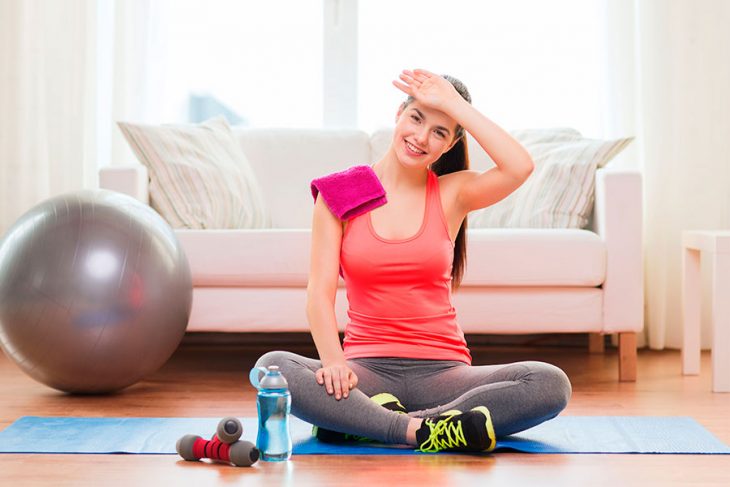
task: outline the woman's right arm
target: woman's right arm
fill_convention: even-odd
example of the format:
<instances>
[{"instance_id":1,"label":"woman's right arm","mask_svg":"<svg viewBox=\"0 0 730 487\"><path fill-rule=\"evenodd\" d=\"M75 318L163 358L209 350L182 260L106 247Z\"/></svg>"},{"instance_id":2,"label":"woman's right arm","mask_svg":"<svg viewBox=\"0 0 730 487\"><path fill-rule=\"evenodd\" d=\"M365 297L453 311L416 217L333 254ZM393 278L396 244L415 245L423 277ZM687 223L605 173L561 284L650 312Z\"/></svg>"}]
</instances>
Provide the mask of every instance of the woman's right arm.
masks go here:
<instances>
[{"instance_id":1,"label":"woman's right arm","mask_svg":"<svg viewBox=\"0 0 730 487\"><path fill-rule=\"evenodd\" d=\"M306 311L311 333L323 367L316 372L317 382L326 387L328 394L334 394L336 399L348 397L349 391L357 385L357 377L347 365L339 338L335 312L335 300L339 276L340 260L339 258L343 233L342 222L331 213L321 197L315 201L312 229L312 244L309 279L307 289L307 300Z\"/></svg>"}]
</instances>

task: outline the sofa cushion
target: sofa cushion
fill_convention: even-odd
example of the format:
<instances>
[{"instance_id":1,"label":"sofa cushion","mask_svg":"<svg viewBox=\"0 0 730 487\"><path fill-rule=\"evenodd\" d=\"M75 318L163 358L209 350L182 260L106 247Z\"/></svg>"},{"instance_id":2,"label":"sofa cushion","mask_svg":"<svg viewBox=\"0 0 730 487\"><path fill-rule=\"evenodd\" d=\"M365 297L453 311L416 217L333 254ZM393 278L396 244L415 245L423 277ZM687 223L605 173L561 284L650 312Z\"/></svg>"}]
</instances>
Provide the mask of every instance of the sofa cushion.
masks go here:
<instances>
[{"instance_id":1,"label":"sofa cushion","mask_svg":"<svg viewBox=\"0 0 730 487\"><path fill-rule=\"evenodd\" d=\"M469 214L469 221L472 228L501 228L492 222L496 221L508 221L514 212L519 200L513 193L496 204ZM570 128L552 128L550 129L534 129L520 130L518 134L512 133L513 137L519 134L518 141L524 146L550 142L554 143L578 139L581 135L577 130ZM470 167L475 170L484 171L496 166L491 158L469 133L469 145Z\"/></svg>"},{"instance_id":2,"label":"sofa cushion","mask_svg":"<svg viewBox=\"0 0 730 487\"><path fill-rule=\"evenodd\" d=\"M150 203L174 228L210 229L215 228L264 228L269 226L268 217L255 175L225 119L218 117L196 125L166 125L160 126L133 124L119 122L119 127L139 161L148 168Z\"/></svg>"},{"instance_id":3,"label":"sofa cushion","mask_svg":"<svg viewBox=\"0 0 730 487\"><path fill-rule=\"evenodd\" d=\"M274 228L311 228L313 203L310 191L310 182L314 178L361 164L370 164L370 146L369 137L366 132L356 130L318 129L236 129L235 133L244 151L250 160L259 182Z\"/></svg>"},{"instance_id":4,"label":"sofa cushion","mask_svg":"<svg viewBox=\"0 0 730 487\"><path fill-rule=\"evenodd\" d=\"M255 287L302 286L307 285L311 243L311 229L268 229L266 230L228 230L224 231L208 230L178 230L176 233L184 249L190 264L194 286L251 286Z\"/></svg>"},{"instance_id":5,"label":"sofa cushion","mask_svg":"<svg viewBox=\"0 0 730 487\"><path fill-rule=\"evenodd\" d=\"M471 229L468 234L467 267L461 286L577 286L594 287L603 284L606 270L605 246L598 236L590 231L565 229L552 230L540 229ZM307 286L310 257L310 229L270 229L266 230L238 230L218 231L178 230L177 234L185 250L191 266L194 286L244 286L274 287Z\"/></svg>"},{"instance_id":6,"label":"sofa cushion","mask_svg":"<svg viewBox=\"0 0 730 487\"><path fill-rule=\"evenodd\" d=\"M601 285L605 281L606 269L606 251L605 244L598 235L588 230L572 229L469 229L467 236L467 266L461 286L580 286L593 287Z\"/></svg>"},{"instance_id":7,"label":"sofa cushion","mask_svg":"<svg viewBox=\"0 0 730 487\"><path fill-rule=\"evenodd\" d=\"M469 222L473 227L492 228L585 228L594 207L595 178L596 170L604 166L630 143L633 138L624 138L612 140L597 140L584 138L575 130L572 135L564 129L512 131L512 135L528 150L535 164L535 170L525 183L502 201L469 215Z\"/></svg>"}]
</instances>

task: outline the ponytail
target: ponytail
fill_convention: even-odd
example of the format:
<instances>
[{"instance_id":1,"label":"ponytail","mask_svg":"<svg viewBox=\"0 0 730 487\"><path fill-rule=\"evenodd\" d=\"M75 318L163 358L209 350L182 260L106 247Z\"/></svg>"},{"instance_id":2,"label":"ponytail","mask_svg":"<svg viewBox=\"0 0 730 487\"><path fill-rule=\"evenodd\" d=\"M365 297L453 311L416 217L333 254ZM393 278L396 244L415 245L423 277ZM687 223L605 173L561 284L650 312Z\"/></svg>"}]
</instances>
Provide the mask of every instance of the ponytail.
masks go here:
<instances>
[{"instance_id":1,"label":"ponytail","mask_svg":"<svg viewBox=\"0 0 730 487\"><path fill-rule=\"evenodd\" d=\"M462 133L459 139L449 151L445 153L435 162L431 166L431 170L438 176L468 169L469 165L468 151L466 137L462 129L457 131ZM451 276L452 278L452 291L456 291L460 286L466 266L466 238L467 220L465 217L456 236Z\"/></svg>"}]
</instances>

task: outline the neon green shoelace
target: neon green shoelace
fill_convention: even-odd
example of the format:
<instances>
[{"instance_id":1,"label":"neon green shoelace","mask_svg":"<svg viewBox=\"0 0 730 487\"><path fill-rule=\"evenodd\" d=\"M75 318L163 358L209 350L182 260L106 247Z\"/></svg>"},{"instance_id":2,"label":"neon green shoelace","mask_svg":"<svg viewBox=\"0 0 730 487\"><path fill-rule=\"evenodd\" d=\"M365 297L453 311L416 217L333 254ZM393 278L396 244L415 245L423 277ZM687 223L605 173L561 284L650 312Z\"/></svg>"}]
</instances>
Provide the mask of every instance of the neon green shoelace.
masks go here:
<instances>
[{"instance_id":1,"label":"neon green shoelace","mask_svg":"<svg viewBox=\"0 0 730 487\"><path fill-rule=\"evenodd\" d=\"M452 415L435 423L430 419L424 420L431 430L429 438L420 445L420 451L425 452L437 452L446 449L468 445L464 436L461 421L451 421Z\"/></svg>"}]
</instances>

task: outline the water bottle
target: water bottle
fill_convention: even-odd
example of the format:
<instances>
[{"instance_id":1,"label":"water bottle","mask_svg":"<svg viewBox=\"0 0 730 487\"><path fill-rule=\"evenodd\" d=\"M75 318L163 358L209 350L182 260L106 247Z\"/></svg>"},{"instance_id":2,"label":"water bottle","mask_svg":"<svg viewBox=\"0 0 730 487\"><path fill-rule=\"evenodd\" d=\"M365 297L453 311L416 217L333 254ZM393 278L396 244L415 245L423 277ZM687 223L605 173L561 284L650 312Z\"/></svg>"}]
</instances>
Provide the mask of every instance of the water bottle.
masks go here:
<instances>
[{"instance_id":1,"label":"water bottle","mask_svg":"<svg viewBox=\"0 0 730 487\"><path fill-rule=\"evenodd\" d=\"M284 461L290 458L292 450L292 442L289 427L289 417L291 405L291 397L286 380L279 370L278 366L269 366L268 368L258 367L251 370L250 379L252 385L258 389L257 401L258 419L258 432L256 445L261 454L261 459L265 461Z\"/></svg>"}]
</instances>

